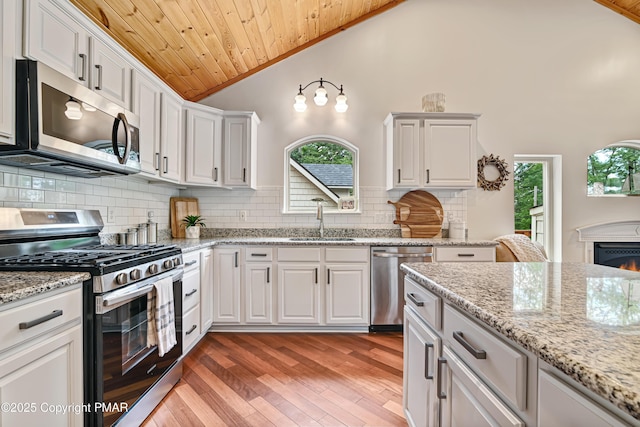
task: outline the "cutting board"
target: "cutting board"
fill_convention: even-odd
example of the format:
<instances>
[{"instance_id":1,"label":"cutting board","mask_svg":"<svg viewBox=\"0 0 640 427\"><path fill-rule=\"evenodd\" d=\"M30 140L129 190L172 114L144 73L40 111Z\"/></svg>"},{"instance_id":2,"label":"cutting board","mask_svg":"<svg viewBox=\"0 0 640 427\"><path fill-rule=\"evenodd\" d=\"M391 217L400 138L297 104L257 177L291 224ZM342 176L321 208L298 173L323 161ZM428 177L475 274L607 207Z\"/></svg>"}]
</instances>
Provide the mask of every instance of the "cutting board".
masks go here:
<instances>
[{"instance_id":1,"label":"cutting board","mask_svg":"<svg viewBox=\"0 0 640 427\"><path fill-rule=\"evenodd\" d=\"M437 198L430 193L422 190L416 190L407 193L400 198L397 202L388 201L388 203L394 205L396 209L396 218L393 223L401 226L402 237L426 238L437 237L441 237L441 231L443 219L443 209Z\"/></svg>"},{"instance_id":2,"label":"cutting board","mask_svg":"<svg viewBox=\"0 0 640 427\"><path fill-rule=\"evenodd\" d=\"M172 238L185 238L185 228L182 224L182 219L188 215L199 215L198 198L178 197L170 197L170 219Z\"/></svg>"}]
</instances>

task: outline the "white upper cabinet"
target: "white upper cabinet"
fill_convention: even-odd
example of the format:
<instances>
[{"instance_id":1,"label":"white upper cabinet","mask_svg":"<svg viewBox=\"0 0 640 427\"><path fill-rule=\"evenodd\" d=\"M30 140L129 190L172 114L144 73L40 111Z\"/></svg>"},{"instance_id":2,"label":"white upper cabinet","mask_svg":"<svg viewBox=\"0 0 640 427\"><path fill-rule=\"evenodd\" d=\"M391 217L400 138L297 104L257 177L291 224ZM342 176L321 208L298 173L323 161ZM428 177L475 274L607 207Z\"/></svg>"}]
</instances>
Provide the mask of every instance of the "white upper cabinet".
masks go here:
<instances>
[{"instance_id":1,"label":"white upper cabinet","mask_svg":"<svg viewBox=\"0 0 640 427\"><path fill-rule=\"evenodd\" d=\"M24 31L24 56L40 61L86 86L100 93L108 99L125 108L130 109L130 67L124 58L98 39L64 10L57 0L25 0Z\"/></svg>"},{"instance_id":2,"label":"white upper cabinet","mask_svg":"<svg viewBox=\"0 0 640 427\"><path fill-rule=\"evenodd\" d=\"M133 83L132 110L140 118L139 133L140 155L141 168L143 173L158 176L160 172L160 103L162 90L151 80L147 78L140 72L134 70L132 79Z\"/></svg>"},{"instance_id":3,"label":"white upper cabinet","mask_svg":"<svg viewBox=\"0 0 640 427\"><path fill-rule=\"evenodd\" d=\"M477 138L477 115L471 114L441 113L392 113L384 120L385 134L387 174L387 189L400 188L475 188L477 180L476 152Z\"/></svg>"},{"instance_id":4,"label":"white upper cabinet","mask_svg":"<svg viewBox=\"0 0 640 427\"><path fill-rule=\"evenodd\" d=\"M159 157L160 175L163 178L175 182L180 182L182 177L182 167L183 139L182 100L172 96L165 92L161 95L160 151L157 156Z\"/></svg>"},{"instance_id":5,"label":"white upper cabinet","mask_svg":"<svg viewBox=\"0 0 640 427\"><path fill-rule=\"evenodd\" d=\"M186 129L185 152L185 184L199 184L211 186L220 186L222 182L222 111L190 102L185 102Z\"/></svg>"},{"instance_id":6,"label":"white upper cabinet","mask_svg":"<svg viewBox=\"0 0 640 427\"><path fill-rule=\"evenodd\" d=\"M0 142L11 142L13 133L13 116L14 94L14 68L15 31L16 3L14 0L0 0L0 109Z\"/></svg>"},{"instance_id":7,"label":"white upper cabinet","mask_svg":"<svg viewBox=\"0 0 640 427\"><path fill-rule=\"evenodd\" d=\"M230 187L246 187L255 189L257 186L257 128L260 121L255 112L236 112L230 111L224 113L223 154L224 158L223 185Z\"/></svg>"}]
</instances>

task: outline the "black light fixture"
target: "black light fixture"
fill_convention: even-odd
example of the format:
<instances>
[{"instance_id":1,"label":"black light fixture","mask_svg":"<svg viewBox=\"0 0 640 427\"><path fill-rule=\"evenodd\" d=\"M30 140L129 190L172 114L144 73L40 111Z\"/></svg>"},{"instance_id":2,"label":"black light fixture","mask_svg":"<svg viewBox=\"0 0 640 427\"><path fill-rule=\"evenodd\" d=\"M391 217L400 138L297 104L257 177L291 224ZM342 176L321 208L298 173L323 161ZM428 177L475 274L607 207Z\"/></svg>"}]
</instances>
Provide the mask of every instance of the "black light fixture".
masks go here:
<instances>
[{"instance_id":1,"label":"black light fixture","mask_svg":"<svg viewBox=\"0 0 640 427\"><path fill-rule=\"evenodd\" d=\"M319 86L316 90L314 96L314 103L319 106L324 106L328 100L328 95L324 85L325 83L334 87L339 93L336 98L336 103L335 107L336 111L341 113L346 112L348 108L346 95L344 94L342 85L339 87L331 82L321 78L318 80L312 81L305 86L299 85L299 91L295 98L294 109L298 112L303 112L307 109L306 98L302 92L314 83L319 83Z\"/></svg>"}]
</instances>

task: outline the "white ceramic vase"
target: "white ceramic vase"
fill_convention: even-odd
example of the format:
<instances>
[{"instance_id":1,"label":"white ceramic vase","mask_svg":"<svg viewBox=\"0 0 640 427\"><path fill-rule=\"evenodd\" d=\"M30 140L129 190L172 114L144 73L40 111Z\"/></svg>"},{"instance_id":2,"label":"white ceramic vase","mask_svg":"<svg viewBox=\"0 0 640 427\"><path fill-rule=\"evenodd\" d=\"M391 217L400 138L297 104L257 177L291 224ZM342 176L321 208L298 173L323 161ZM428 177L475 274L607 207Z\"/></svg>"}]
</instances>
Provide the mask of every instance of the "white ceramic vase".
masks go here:
<instances>
[{"instance_id":1,"label":"white ceramic vase","mask_svg":"<svg viewBox=\"0 0 640 427\"><path fill-rule=\"evenodd\" d=\"M198 239L200 236L200 227L198 226L190 226L192 227L187 227L185 230L185 237L187 238L194 239Z\"/></svg>"}]
</instances>

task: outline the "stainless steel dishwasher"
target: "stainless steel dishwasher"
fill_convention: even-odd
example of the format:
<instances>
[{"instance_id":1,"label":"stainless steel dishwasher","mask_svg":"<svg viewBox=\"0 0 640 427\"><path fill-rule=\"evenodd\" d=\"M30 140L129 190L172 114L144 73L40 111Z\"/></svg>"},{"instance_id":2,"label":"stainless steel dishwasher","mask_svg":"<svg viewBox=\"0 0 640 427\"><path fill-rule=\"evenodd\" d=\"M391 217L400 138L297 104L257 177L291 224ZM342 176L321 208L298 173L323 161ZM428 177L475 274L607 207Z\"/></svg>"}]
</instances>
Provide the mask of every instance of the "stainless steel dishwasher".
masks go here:
<instances>
[{"instance_id":1,"label":"stainless steel dishwasher","mask_svg":"<svg viewBox=\"0 0 640 427\"><path fill-rule=\"evenodd\" d=\"M373 332L378 331L401 331L403 324L404 286L404 273L398 268L402 263L413 262L432 262L433 247L418 247L405 246L401 247L371 247L371 283L370 314L371 318L369 330Z\"/></svg>"}]
</instances>

